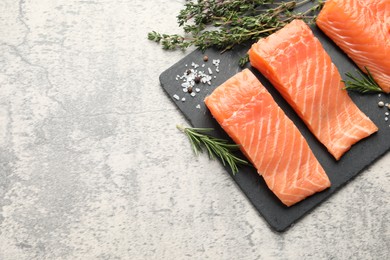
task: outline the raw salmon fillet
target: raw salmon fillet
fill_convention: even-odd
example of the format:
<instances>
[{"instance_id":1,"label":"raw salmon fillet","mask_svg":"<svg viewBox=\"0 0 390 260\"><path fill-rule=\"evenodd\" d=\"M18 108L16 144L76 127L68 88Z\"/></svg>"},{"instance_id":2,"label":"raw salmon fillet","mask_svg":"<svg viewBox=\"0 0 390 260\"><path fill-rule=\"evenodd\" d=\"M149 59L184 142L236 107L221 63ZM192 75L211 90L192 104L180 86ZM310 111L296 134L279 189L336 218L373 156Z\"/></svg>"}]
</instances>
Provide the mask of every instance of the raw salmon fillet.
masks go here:
<instances>
[{"instance_id":1,"label":"raw salmon fillet","mask_svg":"<svg viewBox=\"0 0 390 260\"><path fill-rule=\"evenodd\" d=\"M390 0L327 0L322 10L318 16L317 23L318 27L342 49L359 67L363 72L367 72L364 68L366 65L375 80L385 93L390 93Z\"/></svg>"},{"instance_id":2,"label":"raw salmon fillet","mask_svg":"<svg viewBox=\"0 0 390 260\"><path fill-rule=\"evenodd\" d=\"M330 186L330 182L325 172L313 154L306 141L293 123L279 107L265 88L250 70L246 69L237 74L215 89L212 94L205 98L205 102L213 116L233 140L240 145L241 150L257 169L258 173L262 175L267 185L285 205L290 206L317 192L324 190Z\"/></svg>"},{"instance_id":3,"label":"raw salmon fillet","mask_svg":"<svg viewBox=\"0 0 390 260\"><path fill-rule=\"evenodd\" d=\"M348 95L337 69L317 38L315 38L309 27L302 20L294 20L283 28L266 38L261 39L250 48L249 53L250 63L265 76L283 96L303 120L311 131L337 160L354 144L360 140L372 134L378 130L376 126L365 114L361 112Z\"/></svg>"}]
</instances>

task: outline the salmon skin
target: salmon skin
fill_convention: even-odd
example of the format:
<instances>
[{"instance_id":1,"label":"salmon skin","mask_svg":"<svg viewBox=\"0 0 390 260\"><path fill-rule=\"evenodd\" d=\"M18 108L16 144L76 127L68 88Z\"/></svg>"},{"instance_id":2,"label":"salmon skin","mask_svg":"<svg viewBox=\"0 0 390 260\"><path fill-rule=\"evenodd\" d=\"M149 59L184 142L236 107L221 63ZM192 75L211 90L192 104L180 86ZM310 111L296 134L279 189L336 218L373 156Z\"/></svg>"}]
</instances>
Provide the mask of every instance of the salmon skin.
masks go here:
<instances>
[{"instance_id":1,"label":"salmon skin","mask_svg":"<svg viewBox=\"0 0 390 260\"><path fill-rule=\"evenodd\" d=\"M327 0L317 19L316 23L320 29L340 47L359 67L363 72L367 71L363 67L367 67L375 80L385 93L390 93L390 0Z\"/></svg>"},{"instance_id":2,"label":"salmon skin","mask_svg":"<svg viewBox=\"0 0 390 260\"><path fill-rule=\"evenodd\" d=\"M330 182L322 167L313 154L306 141L293 123L279 107L265 88L250 70L246 69L237 74L215 89L210 96L205 97L205 103L213 116L232 139L239 145L241 150L257 169L258 173L262 175L267 185L273 192L285 205L290 206L315 193L330 187Z\"/></svg>"},{"instance_id":3,"label":"salmon skin","mask_svg":"<svg viewBox=\"0 0 390 260\"><path fill-rule=\"evenodd\" d=\"M376 126L352 101L344 87L340 74L319 41L313 34L309 27L302 20L294 20L283 28L266 38L261 39L250 48L249 55L251 65L260 71L275 87L303 120L310 130L337 160L358 141L372 134L378 130Z\"/></svg>"}]
</instances>

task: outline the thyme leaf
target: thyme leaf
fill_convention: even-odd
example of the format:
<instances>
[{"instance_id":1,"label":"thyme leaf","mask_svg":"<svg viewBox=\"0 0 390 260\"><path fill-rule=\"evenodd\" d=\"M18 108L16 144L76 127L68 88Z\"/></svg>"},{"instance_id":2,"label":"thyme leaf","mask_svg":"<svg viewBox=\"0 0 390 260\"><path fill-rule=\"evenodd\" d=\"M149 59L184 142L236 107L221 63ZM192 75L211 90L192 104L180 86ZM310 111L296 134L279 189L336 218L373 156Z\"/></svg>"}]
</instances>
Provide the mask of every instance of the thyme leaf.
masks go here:
<instances>
[{"instance_id":1,"label":"thyme leaf","mask_svg":"<svg viewBox=\"0 0 390 260\"><path fill-rule=\"evenodd\" d=\"M177 16L178 25L184 29L184 35L172 34L163 34L153 31L148 34L148 39L161 44L163 49L173 50L174 49L185 49L191 46L195 46L201 50L205 50L211 47L215 47L219 49L223 52L231 49L238 45L248 42L255 42L260 38L268 35L281 28L294 19L302 19L310 23L314 22L316 18L316 14L321 8L324 2L312 0L298 0L284 1L262 0L187 0L183 8ZM294 12L294 9L305 5L310 2L317 2L304 12L298 13Z\"/></svg>"}]
</instances>

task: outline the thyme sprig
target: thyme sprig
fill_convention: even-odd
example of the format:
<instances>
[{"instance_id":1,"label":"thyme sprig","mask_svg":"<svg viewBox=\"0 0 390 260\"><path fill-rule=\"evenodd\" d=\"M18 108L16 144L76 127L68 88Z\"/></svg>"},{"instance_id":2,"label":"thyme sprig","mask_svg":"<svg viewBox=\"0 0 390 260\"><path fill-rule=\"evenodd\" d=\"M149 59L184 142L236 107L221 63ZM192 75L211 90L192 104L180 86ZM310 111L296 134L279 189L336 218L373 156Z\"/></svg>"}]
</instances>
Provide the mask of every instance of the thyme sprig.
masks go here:
<instances>
[{"instance_id":1,"label":"thyme sprig","mask_svg":"<svg viewBox=\"0 0 390 260\"><path fill-rule=\"evenodd\" d=\"M240 67L244 67L249 61L249 55L247 54L245 55L239 59L239 65Z\"/></svg>"},{"instance_id":2,"label":"thyme sprig","mask_svg":"<svg viewBox=\"0 0 390 260\"><path fill-rule=\"evenodd\" d=\"M367 73L367 76L358 71L357 72L360 78L357 77L353 75L349 72L345 73L346 76L352 80L343 81L345 84L345 89L356 91L361 93L376 92L383 92L383 91L377 83L372 76L372 75L367 67L364 67Z\"/></svg>"},{"instance_id":3,"label":"thyme sprig","mask_svg":"<svg viewBox=\"0 0 390 260\"><path fill-rule=\"evenodd\" d=\"M204 148L208 154L210 159L218 158L222 161L223 165L229 164L233 174L236 174L238 171L238 165L248 165L248 162L238 157L233 154L234 151L239 149L239 145L235 144L230 144L227 140L218 138L206 134L214 129L210 128L194 128L184 127L177 125L178 129L186 134L191 144L193 150L196 155L203 152Z\"/></svg>"},{"instance_id":4,"label":"thyme sprig","mask_svg":"<svg viewBox=\"0 0 390 260\"><path fill-rule=\"evenodd\" d=\"M252 42L256 41L260 38L268 35L281 28L294 19L298 18L303 19L310 23L314 21L316 17L316 12L321 9L323 4L320 0L310 8L301 13L297 13L292 10L315 0L301 0L283 1L277 2L273 0L187 0L184 9L182 9L177 17L178 25L184 29L184 35L174 34L162 34L155 31L149 32L148 39L161 44L164 49L185 49L191 46L194 46L202 50L212 47L216 47L222 50L222 52L229 50L236 46L246 42Z\"/></svg>"}]
</instances>

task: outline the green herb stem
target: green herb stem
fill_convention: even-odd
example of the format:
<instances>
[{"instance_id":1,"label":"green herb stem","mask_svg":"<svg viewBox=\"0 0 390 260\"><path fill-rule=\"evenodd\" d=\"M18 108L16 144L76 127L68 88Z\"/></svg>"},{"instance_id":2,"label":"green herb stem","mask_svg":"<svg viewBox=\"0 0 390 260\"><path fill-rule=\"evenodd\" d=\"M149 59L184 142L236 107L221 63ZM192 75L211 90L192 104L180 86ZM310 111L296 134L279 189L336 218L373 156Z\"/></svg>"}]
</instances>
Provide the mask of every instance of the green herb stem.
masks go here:
<instances>
[{"instance_id":1,"label":"green herb stem","mask_svg":"<svg viewBox=\"0 0 390 260\"><path fill-rule=\"evenodd\" d=\"M236 174L238 171L238 165L249 165L248 162L234 155L232 152L239 149L239 145L235 144L231 144L226 140L218 138L212 136L207 134L209 132L214 130L211 128L190 128L177 125L177 128L181 131L186 134L190 142L195 155L197 155L202 152L205 148L211 160L212 159L218 158L222 161L223 165L229 164L233 174Z\"/></svg>"},{"instance_id":2,"label":"green herb stem","mask_svg":"<svg viewBox=\"0 0 390 260\"><path fill-rule=\"evenodd\" d=\"M367 73L367 75L363 75L361 72L357 71L359 78L353 75L349 72L348 71L345 75L351 80L343 81L345 83L345 87L344 89L356 91L361 93L376 92L383 92L383 91L374 79L371 74L368 68L364 67Z\"/></svg>"},{"instance_id":3,"label":"green herb stem","mask_svg":"<svg viewBox=\"0 0 390 260\"><path fill-rule=\"evenodd\" d=\"M171 50L179 48L183 50L191 46L194 46L202 50L212 47L220 48L223 52L231 49L238 45L248 42L255 42L260 38L268 35L284 26L289 22L296 18L303 19L310 23L314 21L317 16L313 14L320 10L323 5L321 1L305 11L301 13L294 13L293 9L297 7L301 7L315 0L308 0L281 2L276 2L273 0L199 0L195 1L186 1L184 9L182 9L177 17L179 26L183 27L185 35L171 34L161 34L154 31L148 34L149 39L161 44L163 48Z\"/></svg>"}]
</instances>

